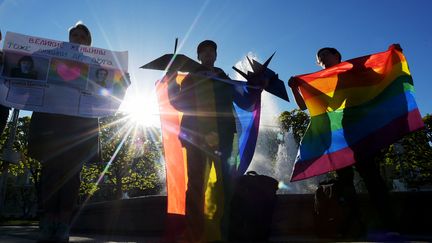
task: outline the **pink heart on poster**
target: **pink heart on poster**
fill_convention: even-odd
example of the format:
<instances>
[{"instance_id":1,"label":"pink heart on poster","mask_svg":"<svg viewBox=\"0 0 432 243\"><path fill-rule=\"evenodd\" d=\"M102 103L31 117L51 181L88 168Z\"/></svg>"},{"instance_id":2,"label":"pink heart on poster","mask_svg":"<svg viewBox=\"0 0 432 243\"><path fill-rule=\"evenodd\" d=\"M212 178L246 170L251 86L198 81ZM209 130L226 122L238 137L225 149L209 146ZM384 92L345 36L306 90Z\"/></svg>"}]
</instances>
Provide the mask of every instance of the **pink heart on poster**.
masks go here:
<instances>
[{"instance_id":1,"label":"pink heart on poster","mask_svg":"<svg viewBox=\"0 0 432 243\"><path fill-rule=\"evenodd\" d=\"M81 70L80 67L75 66L71 67L63 63L59 63L61 64L58 64L56 70L58 74L63 80L68 81L74 80L78 78L81 74Z\"/></svg>"}]
</instances>

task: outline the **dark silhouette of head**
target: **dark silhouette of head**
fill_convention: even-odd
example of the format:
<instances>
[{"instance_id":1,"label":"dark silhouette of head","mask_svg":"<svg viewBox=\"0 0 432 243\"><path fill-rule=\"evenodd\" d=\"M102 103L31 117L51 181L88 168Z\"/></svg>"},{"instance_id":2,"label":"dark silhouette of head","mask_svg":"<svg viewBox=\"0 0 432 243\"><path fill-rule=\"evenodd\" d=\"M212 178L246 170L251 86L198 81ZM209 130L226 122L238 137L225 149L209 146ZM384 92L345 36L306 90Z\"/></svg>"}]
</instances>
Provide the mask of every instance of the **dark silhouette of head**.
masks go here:
<instances>
[{"instance_id":1,"label":"dark silhouette of head","mask_svg":"<svg viewBox=\"0 0 432 243\"><path fill-rule=\"evenodd\" d=\"M341 54L340 53L337 49L330 47L324 47L324 48L319 49L316 55L317 63L324 68L328 68L337 64L341 62L342 58Z\"/></svg>"},{"instance_id":2,"label":"dark silhouette of head","mask_svg":"<svg viewBox=\"0 0 432 243\"><path fill-rule=\"evenodd\" d=\"M69 29L69 41L72 43L83 45L91 45L92 41L92 40L91 34L88 28L83 23L79 22L77 23Z\"/></svg>"},{"instance_id":3,"label":"dark silhouette of head","mask_svg":"<svg viewBox=\"0 0 432 243\"><path fill-rule=\"evenodd\" d=\"M198 60L205 66L209 67L213 67L215 60L216 62L217 54L217 45L214 41L210 40L207 40L203 41L198 45L197 50Z\"/></svg>"},{"instance_id":4,"label":"dark silhouette of head","mask_svg":"<svg viewBox=\"0 0 432 243\"><path fill-rule=\"evenodd\" d=\"M217 51L217 45L214 41L210 40L205 40L203 41L198 45L197 50L197 54L198 54L202 51L203 51L204 48L209 47L213 48L216 53Z\"/></svg>"}]
</instances>

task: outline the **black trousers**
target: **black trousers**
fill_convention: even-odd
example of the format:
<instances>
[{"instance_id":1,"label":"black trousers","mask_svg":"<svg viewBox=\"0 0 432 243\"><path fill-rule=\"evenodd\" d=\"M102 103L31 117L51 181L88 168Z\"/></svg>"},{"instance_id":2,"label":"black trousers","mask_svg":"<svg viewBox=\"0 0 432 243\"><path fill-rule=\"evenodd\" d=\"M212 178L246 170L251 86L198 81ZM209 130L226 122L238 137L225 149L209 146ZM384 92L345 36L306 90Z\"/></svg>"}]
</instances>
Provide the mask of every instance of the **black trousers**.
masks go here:
<instances>
[{"instance_id":1,"label":"black trousers","mask_svg":"<svg viewBox=\"0 0 432 243\"><path fill-rule=\"evenodd\" d=\"M83 166L84 159L78 157L78 159L71 150L71 152L62 153L52 158L42 162L41 181L41 210L43 215L49 214L53 214L57 215L62 212L71 212L76 208L80 184L80 172Z\"/></svg>"},{"instance_id":2,"label":"black trousers","mask_svg":"<svg viewBox=\"0 0 432 243\"><path fill-rule=\"evenodd\" d=\"M378 164L374 162L373 157L368 160L360 160L353 166L347 167L336 171L339 180L343 186L344 193L347 197L348 203L352 205L355 217L360 217L359 206L354 184L354 168L356 169L363 180L368 191L369 196L372 203L377 212L383 228L390 229L395 229L395 223L391 208L391 202L388 189L380 173L380 170Z\"/></svg>"}]
</instances>

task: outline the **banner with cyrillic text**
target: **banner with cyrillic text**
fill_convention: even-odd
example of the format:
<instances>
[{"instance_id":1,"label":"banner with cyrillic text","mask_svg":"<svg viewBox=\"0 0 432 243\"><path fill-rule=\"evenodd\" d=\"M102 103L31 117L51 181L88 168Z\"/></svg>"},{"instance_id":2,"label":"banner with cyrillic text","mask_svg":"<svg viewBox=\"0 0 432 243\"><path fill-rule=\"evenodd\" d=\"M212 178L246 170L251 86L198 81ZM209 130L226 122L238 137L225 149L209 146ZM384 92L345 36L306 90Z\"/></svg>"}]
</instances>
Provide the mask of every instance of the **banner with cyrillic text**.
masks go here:
<instances>
[{"instance_id":1,"label":"banner with cyrillic text","mask_svg":"<svg viewBox=\"0 0 432 243\"><path fill-rule=\"evenodd\" d=\"M0 103L6 106L24 110L68 115L84 117L103 117L111 115L117 111L124 97L126 90L130 83L126 75L128 67L128 51L119 52L82 45L8 32L4 41L3 54L3 66L0 66Z\"/></svg>"}]
</instances>

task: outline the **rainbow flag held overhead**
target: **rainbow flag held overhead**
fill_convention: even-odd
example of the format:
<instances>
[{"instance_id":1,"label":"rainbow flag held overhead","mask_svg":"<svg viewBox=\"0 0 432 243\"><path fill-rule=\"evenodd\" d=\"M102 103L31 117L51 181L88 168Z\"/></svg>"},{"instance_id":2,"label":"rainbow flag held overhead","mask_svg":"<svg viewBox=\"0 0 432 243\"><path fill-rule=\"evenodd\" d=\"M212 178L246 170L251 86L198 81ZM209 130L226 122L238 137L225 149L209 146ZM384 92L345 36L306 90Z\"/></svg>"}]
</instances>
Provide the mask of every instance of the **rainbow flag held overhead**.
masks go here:
<instances>
[{"instance_id":1,"label":"rainbow flag held overhead","mask_svg":"<svg viewBox=\"0 0 432 243\"><path fill-rule=\"evenodd\" d=\"M186 213L186 193L188 180L186 151L182 146L179 136L181 130L180 126L183 115L183 113L175 108L169 101L168 88L168 81L166 77L156 83L156 89L159 105L166 170L167 206L168 220L166 226L166 230L173 238L176 235L181 235L185 227L184 217ZM246 110L234 105L236 118L237 134L233 143L233 153L230 162L234 164L232 174L233 177L243 175L246 171L252 159L255 148L258 133L261 103L258 95L258 99L254 101L253 108ZM224 191L214 185L224 184L215 181L224 179L217 175L217 168L212 168L209 177L205 192L206 197L205 202L205 212L206 222L210 222L206 230L207 235L212 234L206 239L216 240L220 240L220 234L218 225L221 219L221 215L214 214L217 207L224 207L219 200L215 202L213 197L223 198L223 195L218 195ZM183 74L177 74L176 82L180 84L185 77ZM206 98L210 99L212 95L206 94ZM218 165L213 163L213 167Z\"/></svg>"},{"instance_id":2,"label":"rainbow flag held overhead","mask_svg":"<svg viewBox=\"0 0 432 243\"><path fill-rule=\"evenodd\" d=\"M414 96L413 82L406 59L401 50L395 45L391 45L387 51L375 54L352 59L318 72L292 77L299 87L311 117L311 122L301 142L298 155L290 181L296 181L312 177L352 165L357 161L366 159L409 133L424 127Z\"/></svg>"}]
</instances>

